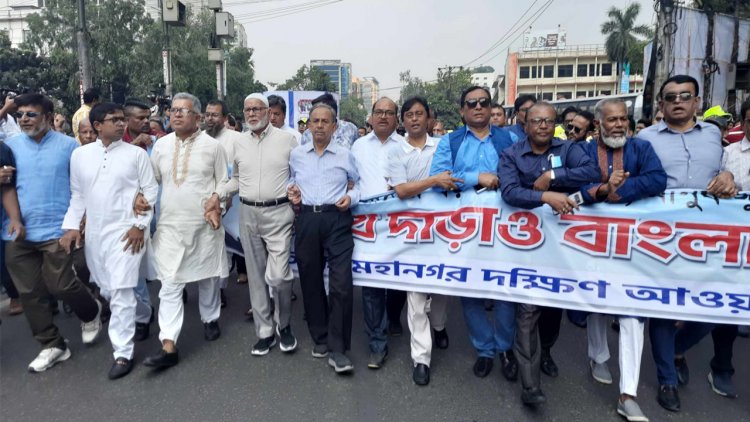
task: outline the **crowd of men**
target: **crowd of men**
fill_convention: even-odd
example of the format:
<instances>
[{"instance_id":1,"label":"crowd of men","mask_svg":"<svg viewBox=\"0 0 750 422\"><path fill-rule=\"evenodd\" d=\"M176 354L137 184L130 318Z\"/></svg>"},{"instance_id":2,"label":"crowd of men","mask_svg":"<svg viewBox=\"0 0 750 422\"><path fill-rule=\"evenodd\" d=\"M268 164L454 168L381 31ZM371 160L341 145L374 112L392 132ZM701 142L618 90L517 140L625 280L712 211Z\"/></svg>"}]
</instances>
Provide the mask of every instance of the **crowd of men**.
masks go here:
<instances>
[{"instance_id":1,"label":"crowd of men","mask_svg":"<svg viewBox=\"0 0 750 422\"><path fill-rule=\"evenodd\" d=\"M569 109L558 115L552 105L525 94L514 101L514 125L484 87L472 86L463 91L458 105L464 125L447 134L423 97L408 98L402 105L383 97L373 105L368 129L338 119L336 99L328 93L314 100L303 132L287 127L284 98L254 93L245 98L243 110L246 132L236 131L224 102L215 99L202 108L199 98L184 92L172 97L167 135L162 121L151 121L149 106L134 98L121 105L99 102L97 92L86 92L83 105L73 118L74 139L53 129L54 104L42 94L25 94L8 100L0 115L4 128L17 121L20 132L5 137L1 147L4 257L9 275L2 277L16 313L23 312L42 351L29 365L30 372L42 372L72 356L70 348L54 323L54 303L60 298L81 321L83 343L95 342L106 320L114 355L108 378L125 377L133 368L134 342L148 339L151 321L158 320L159 348L142 363L155 369L179 364L178 341L183 323L185 285L196 282L205 340L213 341L221 335L219 320L232 257L227 254L222 217L235 195L239 195L239 232L244 255L239 272L246 273L257 340L250 352L263 357L278 344L282 353L294 352L298 343L291 325L294 275L289 263L293 240L306 321L316 358L325 358L336 373L351 373L355 365L350 358L353 303L351 210L362 199L393 192L403 200L427 191L499 190L508 205L530 209L547 205L560 214L573 213L580 205L571 194L579 193L585 203L630 203L675 188L699 189L721 198L733 198L739 190L750 190L750 100L741 105L742 140L723 149L720 127L697 118L700 85L691 76L677 75L664 82L659 91L660 121L635 123L621 99L600 100L593 113ZM503 377L514 383L520 377L522 403L533 407L545 402L540 373L554 378L560 373L551 353L560 332L562 309L506 301L460 298L468 334L477 356L472 372L479 378L489 375L498 356ZM429 384L432 347L448 348L446 296L363 286L362 301L369 351L367 367L377 371L388 360L388 338L403 332L399 317L406 305L415 385ZM648 330L657 371L659 405L673 412L681 409L677 387L690 381L685 353L709 333L713 336L715 352L707 378L714 393L734 398L732 352L738 326L650 318ZM586 328L591 376L603 384L612 384L606 330L613 317L619 330L620 393L615 410L629 421L648 421L636 401L646 318L567 311L572 322ZM160 280L158 313L152 306L145 280Z\"/></svg>"}]
</instances>

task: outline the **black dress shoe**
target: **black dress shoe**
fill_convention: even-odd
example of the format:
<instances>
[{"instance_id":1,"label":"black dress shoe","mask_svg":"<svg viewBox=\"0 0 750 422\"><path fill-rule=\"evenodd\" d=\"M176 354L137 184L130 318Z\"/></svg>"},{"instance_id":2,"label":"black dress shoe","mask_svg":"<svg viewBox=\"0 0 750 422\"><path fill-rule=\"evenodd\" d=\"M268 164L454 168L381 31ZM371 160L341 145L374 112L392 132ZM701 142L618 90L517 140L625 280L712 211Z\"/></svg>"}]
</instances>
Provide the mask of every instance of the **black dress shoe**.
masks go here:
<instances>
[{"instance_id":1,"label":"black dress shoe","mask_svg":"<svg viewBox=\"0 0 750 422\"><path fill-rule=\"evenodd\" d=\"M503 375L508 381L515 382L518 377L518 363L516 358L512 350L500 353L500 360L502 367L502 371Z\"/></svg>"},{"instance_id":2,"label":"black dress shoe","mask_svg":"<svg viewBox=\"0 0 750 422\"><path fill-rule=\"evenodd\" d=\"M478 357L473 367L473 371L475 375L480 378L486 377L491 371L493 367L493 359L488 357Z\"/></svg>"},{"instance_id":3,"label":"black dress shoe","mask_svg":"<svg viewBox=\"0 0 750 422\"><path fill-rule=\"evenodd\" d=\"M397 337L402 335L403 333L403 328L400 322L401 321L394 321L389 323L388 331L391 336Z\"/></svg>"},{"instance_id":4,"label":"black dress shoe","mask_svg":"<svg viewBox=\"0 0 750 422\"><path fill-rule=\"evenodd\" d=\"M144 365L149 367L158 368L166 368L171 367L177 365L179 361L178 352L176 349L173 353L168 353L161 348L156 354L148 357L144 361Z\"/></svg>"},{"instance_id":5,"label":"black dress shoe","mask_svg":"<svg viewBox=\"0 0 750 422\"><path fill-rule=\"evenodd\" d=\"M543 392L538 388L533 388L531 389L524 389L521 396L521 399L524 405L531 406L537 405L546 402L546 398Z\"/></svg>"},{"instance_id":6,"label":"black dress shoe","mask_svg":"<svg viewBox=\"0 0 750 422\"><path fill-rule=\"evenodd\" d=\"M150 327L148 323L135 323L135 333L133 339L135 342L139 342L145 340L149 337L150 331Z\"/></svg>"},{"instance_id":7,"label":"black dress shoe","mask_svg":"<svg viewBox=\"0 0 750 422\"><path fill-rule=\"evenodd\" d=\"M439 349L447 349L449 346L449 338L446 329L441 330L433 330L434 338L434 345Z\"/></svg>"},{"instance_id":8,"label":"black dress shoe","mask_svg":"<svg viewBox=\"0 0 750 422\"><path fill-rule=\"evenodd\" d=\"M682 357L683 358L675 358L674 363L677 375L679 385L687 385L689 382L689 369L687 363L686 358Z\"/></svg>"},{"instance_id":9,"label":"black dress shoe","mask_svg":"<svg viewBox=\"0 0 750 422\"><path fill-rule=\"evenodd\" d=\"M541 362L540 366L542 372L551 377L557 377L559 373L558 367L552 358L549 349L543 349L541 355Z\"/></svg>"},{"instance_id":10,"label":"black dress shoe","mask_svg":"<svg viewBox=\"0 0 750 422\"><path fill-rule=\"evenodd\" d=\"M430 378L430 370L428 366L424 364L418 364L414 367L413 374L413 379L416 384L421 386L429 384Z\"/></svg>"},{"instance_id":11,"label":"black dress shoe","mask_svg":"<svg viewBox=\"0 0 750 422\"><path fill-rule=\"evenodd\" d=\"M221 334L220 327L219 329L218 321L211 321L213 322L204 323L204 336L206 341L213 341L219 338Z\"/></svg>"},{"instance_id":12,"label":"black dress shoe","mask_svg":"<svg viewBox=\"0 0 750 422\"><path fill-rule=\"evenodd\" d=\"M678 412L680 409L680 401L677 388L676 386L660 385L658 392L657 400L660 405L667 410L674 412Z\"/></svg>"},{"instance_id":13,"label":"black dress shoe","mask_svg":"<svg viewBox=\"0 0 750 422\"><path fill-rule=\"evenodd\" d=\"M121 357L118 357L114 362L108 374L108 378L111 380L117 379L123 377L129 373L130 373L133 367L133 363L132 360Z\"/></svg>"}]
</instances>

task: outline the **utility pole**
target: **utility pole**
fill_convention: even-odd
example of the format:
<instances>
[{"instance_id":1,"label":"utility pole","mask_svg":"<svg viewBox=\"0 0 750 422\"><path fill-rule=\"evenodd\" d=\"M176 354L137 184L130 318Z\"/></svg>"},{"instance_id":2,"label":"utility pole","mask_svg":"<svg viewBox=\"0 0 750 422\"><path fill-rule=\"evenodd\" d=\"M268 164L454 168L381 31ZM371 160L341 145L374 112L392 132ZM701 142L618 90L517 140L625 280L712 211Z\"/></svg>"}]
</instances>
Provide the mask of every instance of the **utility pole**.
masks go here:
<instances>
[{"instance_id":1,"label":"utility pole","mask_svg":"<svg viewBox=\"0 0 750 422\"><path fill-rule=\"evenodd\" d=\"M675 21L676 13L676 6L674 0L655 0L659 5L657 27L655 33L654 45L656 61L655 66L655 74L653 88L653 100L657 101L658 91L662 84L670 77L672 72L674 36L677 30L677 25ZM654 104L654 113L655 115L656 104Z\"/></svg>"},{"instance_id":2,"label":"utility pole","mask_svg":"<svg viewBox=\"0 0 750 422\"><path fill-rule=\"evenodd\" d=\"M81 102L82 100L82 92L92 87L92 78L90 64L89 54L88 33L86 28L85 9L85 0L77 0L78 8L78 18L77 41L80 78Z\"/></svg>"}]
</instances>

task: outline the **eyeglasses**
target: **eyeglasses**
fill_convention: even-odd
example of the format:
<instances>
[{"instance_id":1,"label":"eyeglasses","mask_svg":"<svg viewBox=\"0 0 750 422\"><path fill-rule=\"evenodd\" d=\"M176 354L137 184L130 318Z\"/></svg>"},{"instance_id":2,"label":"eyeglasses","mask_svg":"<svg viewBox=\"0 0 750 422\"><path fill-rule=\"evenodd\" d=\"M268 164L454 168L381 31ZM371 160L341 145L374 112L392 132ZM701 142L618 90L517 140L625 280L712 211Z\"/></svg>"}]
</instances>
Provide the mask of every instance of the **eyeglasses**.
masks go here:
<instances>
[{"instance_id":1,"label":"eyeglasses","mask_svg":"<svg viewBox=\"0 0 750 422\"><path fill-rule=\"evenodd\" d=\"M113 117L111 118L106 118L101 120L104 121L110 121L114 124L120 123L124 123L126 122L126 118L124 117Z\"/></svg>"},{"instance_id":2,"label":"eyeglasses","mask_svg":"<svg viewBox=\"0 0 750 422\"><path fill-rule=\"evenodd\" d=\"M223 117L223 114L219 113L205 113L204 116L208 118L218 118Z\"/></svg>"},{"instance_id":3,"label":"eyeglasses","mask_svg":"<svg viewBox=\"0 0 750 422\"><path fill-rule=\"evenodd\" d=\"M470 108L474 108L478 105L482 108L488 108L491 102L489 98L483 97L484 98L466 100L464 101L464 105L469 107Z\"/></svg>"},{"instance_id":4,"label":"eyeglasses","mask_svg":"<svg viewBox=\"0 0 750 422\"><path fill-rule=\"evenodd\" d=\"M16 112L13 114L16 119L22 119L24 115L28 116L31 119L35 118L41 115L41 113L37 112L29 111L25 112L19 111L20 112Z\"/></svg>"},{"instance_id":5,"label":"eyeglasses","mask_svg":"<svg viewBox=\"0 0 750 422\"><path fill-rule=\"evenodd\" d=\"M410 119L415 118L413 117L420 118L422 117L426 114L422 111L418 111L414 112L408 112L404 114L404 118L406 119Z\"/></svg>"},{"instance_id":6,"label":"eyeglasses","mask_svg":"<svg viewBox=\"0 0 750 422\"><path fill-rule=\"evenodd\" d=\"M566 127L566 131L569 132L575 132L573 133L578 134L584 129L575 126L571 124L568 124Z\"/></svg>"},{"instance_id":7,"label":"eyeglasses","mask_svg":"<svg viewBox=\"0 0 750 422\"><path fill-rule=\"evenodd\" d=\"M664 101L672 103L676 103L678 99L682 102L685 102L690 100L695 97L692 93L688 92L682 92L678 94L676 93L668 93L663 96Z\"/></svg>"},{"instance_id":8,"label":"eyeglasses","mask_svg":"<svg viewBox=\"0 0 750 422\"><path fill-rule=\"evenodd\" d=\"M377 109L372 112L374 117L379 117L377 118L384 117L394 117L397 113L393 110L383 110Z\"/></svg>"},{"instance_id":9,"label":"eyeglasses","mask_svg":"<svg viewBox=\"0 0 750 422\"><path fill-rule=\"evenodd\" d=\"M554 118L533 118L535 119L530 119L526 121L528 122L535 126L541 126L543 122L546 126L552 126L556 123Z\"/></svg>"},{"instance_id":10,"label":"eyeglasses","mask_svg":"<svg viewBox=\"0 0 750 422\"><path fill-rule=\"evenodd\" d=\"M248 114L257 114L267 109L267 107L249 107L244 109L244 112Z\"/></svg>"},{"instance_id":11,"label":"eyeglasses","mask_svg":"<svg viewBox=\"0 0 750 422\"><path fill-rule=\"evenodd\" d=\"M170 110L171 114L179 115L180 114L185 115L194 112L192 109L188 108L171 108Z\"/></svg>"}]
</instances>

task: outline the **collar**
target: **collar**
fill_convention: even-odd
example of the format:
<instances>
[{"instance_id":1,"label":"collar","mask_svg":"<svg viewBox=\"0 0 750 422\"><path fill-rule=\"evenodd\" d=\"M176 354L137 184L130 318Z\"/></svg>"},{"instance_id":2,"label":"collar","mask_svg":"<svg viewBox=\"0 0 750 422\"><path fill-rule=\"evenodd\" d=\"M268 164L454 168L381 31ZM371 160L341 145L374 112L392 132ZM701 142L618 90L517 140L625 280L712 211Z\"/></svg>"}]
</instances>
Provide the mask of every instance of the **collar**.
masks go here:
<instances>
[{"instance_id":1,"label":"collar","mask_svg":"<svg viewBox=\"0 0 750 422\"><path fill-rule=\"evenodd\" d=\"M175 131L175 139L179 141L183 141L183 143L187 143L195 141L202 132L198 127L196 131L184 139L180 138Z\"/></svg>"},{"instance_id":2,"label":"collar","mask_svg":"<svg viewBox=\"0 0 750 422\"><path fill-rule=\"evenodd\" d=\"M268 124L260 134L261 135L257 135L251 130L249 131L252 138L256 138L260 140L262 140L268 135L271 130L272 132L273 125L269 122Z\"/></svg>"},{"instance_id":3,"label":"collar","mask_svg":"<svg viewBox=\"0 0 750 422\"><path fill-rule=\"evenodd\" d=\"M386 140L385 143L392 142L397 142L404 138L399 135L395 130ZM368 140L373 140L379 142L377 143L382 143L375 133L374 131L373 131L368 134L364 137L369 137Z\"/></svg>"},{"instance_id":4,"label":"collar","mask_svg":"<svg viewBox=\"0 0 750 422\"><path fill-rule=\"evenodd\" d=\"M325 149L323 153L328 152L335 154L337 153L334 149L335 145L332 139L331 139ZM314 145L315 147L314 141L312 141L308 143L303 145L305 147L305 151L309 153L310 152L314 152Z\"/></svg>"},{"instance_id":5,"label":"collar","mask_svg":"<svg viewBox=\"0 0 750 422\"><path fill-rule=\"evenodd\" d=\"M657 132L668 131L672 133L687 133L697 129L697 130L701 130L708 124L702 121L696 121L693 127L684 132L679 132L672 129L667 125L664 119L657 124Z\"/></svg>"},{"instance_id":6,"label":"collar","mask_svg":"<svg viewBox=\"0 0 750 422\"><path fill-rule=\"evenodd\" d=\"M467 126L465 126L466 129L464 135L464 141L470 133L473 137L481 142L482 140ZM488 139L491 138L493 133L491 125L487 125L489 129L487 137L484 139Z\"/></svg>"},{"instance_id":7,"label":"collar","mask_svg":"<svg viewBox=\"0 0 750 422\"><path fill-rule=\"evenodd\" d=\"M740 150L743 152L750 150L750 140L746 135L740 142Z\"/></svg>"},{"instance_id":8,"label":"collar","mask_svg":"<svg viewBox=\"0 0 750 422\"><path fill-rule=\"evenodd\" d=\"M108 146L110 147L105 147L103 143L100 138L97 138L95 142L99 146L104 149L109 151L123 144L123 143L122 139L113 142Z\"/></svg>"},{"instance_id":9,"label":"collar","mask_svg":"<svg viewBox=\"0 0 750 422\"><path fill-rule=\"evenodd\" d=\"M408 137L406 137L401 145L404 152L409 153L414 150L416 150L417 149L408 142ZM430 137L428 134L423 150L428 148L429 147L434 147L437 145L436 142L436 138Z\"/></svg>"},{"instance_id":10,"label":"collar","mask_svg":"<svg viewBox=\"0 0 750 422\"><path fill-rule=\"evenodd\" d=\"M531 154L536 155L533 151L531 147L530 142L528 136L521 142L523 143L520 154L521 155ZM570 141L564 141L553 137L547 151L543 154L547 153L554 148L559 147Z\"/></svg>"}]
</instances>

